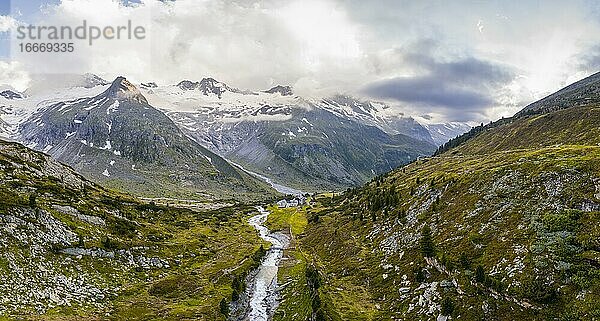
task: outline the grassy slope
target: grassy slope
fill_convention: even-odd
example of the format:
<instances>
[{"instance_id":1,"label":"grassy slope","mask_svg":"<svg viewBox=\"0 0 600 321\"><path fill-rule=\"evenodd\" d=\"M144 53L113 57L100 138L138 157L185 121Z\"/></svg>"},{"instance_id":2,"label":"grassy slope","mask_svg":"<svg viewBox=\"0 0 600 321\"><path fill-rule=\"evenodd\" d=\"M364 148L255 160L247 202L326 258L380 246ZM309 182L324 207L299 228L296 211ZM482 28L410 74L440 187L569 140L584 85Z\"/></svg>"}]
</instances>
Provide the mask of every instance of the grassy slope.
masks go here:
<instances>
[{"instance_id":1,"label":"grassy slope","mask_svg":"<svg viewBox=\"0 0 600 321\"><path fill-rule=\"evenodd\" d=\"M419 161L369 184L361 190L350 193L322 209L315 209L309 216L310 223L301 242L303 248L314 254L328 283L325 288L331 298L336 310L344 320L429 319L440 315L440 303L447 296L454 306L453 316L465 320L491 319L502 320L526 319L539 320L558 318L589 320L600 317L600 309L596 303L600 297L600 251L598 222L600 213L582 205L600 203L598 184L600 176L600 146L562 146L553 148L492 153L484 156L445 156ZM419 248L420 231L425 224L431 226L436 252L435 259L425 260ZM377 195L398 194L398 200L379 207L373 205ZM478 282L474 276L479 264L487 277Z\"/></svg>"},{"instance_id":2,"label":"grassy slope","mask_svg":"<svg viewBox=\"0 0 600 321\"><path fill-rule=\"evenodd\" d=\"M268 218L266 225L271 231L280 231L291 232L293 239L303 232L307 225L306 212L306 208L280 208L276 206L269 206L268 209L271 213Z\"/></svg>"},{"instance_id":3,"label":"grassy slope","mask_svg":"<svg viewBox=\"0 0 600 321\"><path fill-rule=\"evenodd\" d=\"M307 214L314 209L310 206L305 206L301 208L285 208L281 209L273 206L269 208L271 212L265 225L274 231L281 231L287 234L291 233L292 239L291 245L285 252L284 259L279 269L278 278L279 283L283 285L282 299L274 316L274 320L326 320L342 320L333 305L332 300L329 294L331 285L319 275L321 285L316 288L311 285L309 271L316 269L317 271L322 269L311 251L302 244L305 230L308 225Z\"/></svg>"},{"instance_id":4,"label":"grassy slope","mask_svg":"<svg viewBox=\"0 0 600 321\"><path fill-rule=\"evenodd\" d=\"M336 311L345 320L433 319L440 315L443 303L445 313L462 320L492 319L497 320L600 320L600 271L600 228L600 155L599 108L593 104L511 120L483 132L458 147L436 157L421 160L377 178L362 188L350 191L333 201L329 198L320 199L322 205L308 213L309 225L299 243L316 261L328 283L324 289L331 298ZM422 243L422 229L430 226L435 253L426 258Z\"/></svg>"},{"instance_id":5,"label":"grassy slope","mask_svg":"<svg viewBox=\"0 0 600 321\"><path fill-rule=\"evenodd\" d=\"M200 319L213 320L224 319L218 310L220 299L231 297L231 281L234 275L246 273L254 263L249 255L256 251L261 242L253 229L246 224L247 216L234 210L230 217L222 221L211 219L199 223L196 215L177 221L182 227L172 232L174 238L165 246L161 248L162 256L170 258L178 258L182 263L168 271L160 271L153 282L143 282L131 285L115 303L115 312L111 319L118 320L124 319L131 320L167 320ZM223 213L224 209L217 211Z\"/></svg>"},{"instance_id":6,"label":"grassy slope","mask_svg":"<svg viewBox=\"0 0 600 321\"><path fill-rule=\"evenodd\" d=\"M506 150L523 149L528 149L561 145L600 145L600 107L594 106L583 106L560 110L554 113L538 115L530 117L519 118L508 124L487 131L470 140L466 143L452 150L451 154L482 154Z\"/></svg>"},{"instance_id":7,"label":"grassy slope","mask_svg":"<svg viewBox=\"0 0 600 321\"><path fill-rule=\"evenodd\" d=\"M208 212L200 212L142 203L130 197L108 191L87 181L68 168L56 163L50 167L47 156L31 151L20 145L1 142L0 219L3 223L0 227L0 278L6 283L0 287L0 295L3 299L2 317L9 319L56 320L180 320L184 319L225 320L219 311L219 302L224 298L228 301L232 293L231 283L234 275L245 274L254 264L252 255L262 243L253 228L245 222L255 208L243 206L224 208ZM64 291L64 285L52 283L55 279L64 277L84 280L83 284L98 288L105 296L94 295L95 299L70 299L68 304L55 304L46 299L40 299L41 311L35 303L17 303L41 291L56 291L58 299L66 299L74 292ZM78 257L60 253L66 248L100 249L108 251L128 250L137 257L156 258L168 263L168 267L145 267L139 264L128 264L122 260L88 256ZM80 213L105 220L106 225L95 225L56 209L56 205L68 206ZM58 235L54 229L62 227L76 235L78 239L66 243L53 240L51 236ZM48 212L52 229L47 231L41 219ZM17 225L17 230L11 228L14 218L25 219L25 225ZM39 279L39 267L43 267L45 277ZM31 201L31 195L36 195L35 201Z\"/></svg>"},{"instance_id":8,"label":"grassy slope","mask_svg":"<svg viewBox=\"0 0 600 321\"><path fill-rule=\"evenodd\" d=\"M279 307L276 312L273 320L287 320L291 318L295 320L308 320L311 313L311 300L306 282L305 272L307 264L307 256L300 250L298 242L298 238L304 231L308 222L306 219L306 208L279 208L275 206L271 206L267 209L271 212L266 222L266 226L272 231L280 231L291 236L291 243L289 248L285 250L283 259L278 272L278 280L279 284L286 284L282 294L282 300Z\"/></svg>"}]
</instances>

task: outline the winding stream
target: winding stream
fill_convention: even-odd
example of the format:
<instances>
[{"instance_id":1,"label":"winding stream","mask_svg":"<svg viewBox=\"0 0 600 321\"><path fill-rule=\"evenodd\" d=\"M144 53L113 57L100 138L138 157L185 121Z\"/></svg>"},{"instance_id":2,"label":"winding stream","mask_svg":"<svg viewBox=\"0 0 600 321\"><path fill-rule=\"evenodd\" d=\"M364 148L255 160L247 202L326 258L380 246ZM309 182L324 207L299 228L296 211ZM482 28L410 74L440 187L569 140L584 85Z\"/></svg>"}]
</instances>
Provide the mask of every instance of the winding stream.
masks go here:
<instances>
[{"instance_id":1,"label":"winding stream","mask_svg":"<svg viewBox=\"0 0 600 321\"><path fill-rule=\"evenodd\" d=\"M257 321L269 321L278 305L277 279L278 265L283 256L283 251L289 244L289 239L286 235L276 232L272 233L264 224L267 218L270 213L262 207L257 207L259 213L248 220L249 224L256 228L261 238L266 241L271 243L272 245L267 252L261 264L258 268L252 283L248 285L249 301L249 312L244 320Z\"/></svg>"}]
</instances>

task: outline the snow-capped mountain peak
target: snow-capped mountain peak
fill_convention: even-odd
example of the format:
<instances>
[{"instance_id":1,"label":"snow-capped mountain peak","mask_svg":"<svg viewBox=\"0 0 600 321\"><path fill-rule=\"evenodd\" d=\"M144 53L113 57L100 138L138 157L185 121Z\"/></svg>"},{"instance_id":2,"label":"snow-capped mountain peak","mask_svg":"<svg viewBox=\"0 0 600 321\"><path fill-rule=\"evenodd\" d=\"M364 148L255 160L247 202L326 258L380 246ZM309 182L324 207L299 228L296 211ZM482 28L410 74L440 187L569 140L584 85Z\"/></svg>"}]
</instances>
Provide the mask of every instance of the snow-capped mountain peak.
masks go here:
<instances>
[{"instance_id":1,"label":"snow-capped mountain peak","mask_svg":"<svg viewBox=\"0 0 600 321\"><path fill-rule=\"evenodd\" d=\"M6 139L20 141L19 127L27 122L34 122L40 126L44 126L43 123L34 116L37 113L57 104L71 104L87 97L95 97L108 89L108 85L82 86L81 84L73 87L48 88L41 90L26 91L20 99L9 99L0 94L0 136ZM80 80L87 75L80 75ZM10 90L16 93L16 91Z\"/></svg>"},{"instance_id":2,"label":"snow-capped mountain peak","mask_svg":"<svg viewBox=\"0 0 600 321\"><path fill-rule=\"evenodd\" d=\"M198 88L199 84L199 82L193 82L189 80L184 80L177 84L177 86L182 90L195 90Z\"/></svg>"},{"instance_id":3,"label":"snow-capped mountain peak","mask_svg":"<svg viewBox=\"0 0 600 321\"><path fill-rule=\"evenodd\" d=\"M107 90L102 94L105 96L110 98L121 99L125 99L137 101L141 103L147 103L146 99L135 85L134 85L125 78L120 76L115 79Z\"/></svg>"},{"instance_id":4,"label":"snow-capped mountain peak","mask_svg":"<svg viewBox=\"0 0 600 321\"><path fill-rule=\"evenodd\" d=\"M219 98L222 94L222 93L230 89L227 85L212 78L204 78L198 83L198 87L197 89L201 91L204 95L215 94L219 96Z\"/></svg>"},{"instance_id":5,"label":"snow-capped mountain peak","mask_svg":"<svg viewBox=\"0 0 600 321\"><path fill-rule=\"evenodd\" d=\"M264 92L267 93L274 94L278 93L282 96L289 96L293 95L292 87L288 86L277 85Z\"/></svg>"},{"instance_id":6,"label":"snow-capped mountain peak","mask_svg":"<svg viewBox=\"0 0 600 321\"><path fill-rule=\"evenodd\" d=\"M218 81L213 78L207 77L209 78L204 78L200 81L196 82L188 80L184 80L177 84L177 87L184 91L198 91L206 96L215 95L219 98L222 98L222 96L225 92L229 92L241 94L254 94L256 93L242 91L238 89L233 88L222 82Z\"/></svg>"},{"instance_id":7,"label":"snow-capped mountain peak","mask_svg":"<svg viewBox=\"0 0 600 321\"><path fill-rule=\"evenodd\" d=\"M24 95L18 92L10 90L5 90L1 92L0 91L0 96L1 96L9 100L18 99L23 99L24 97Z\"/></svg>"},{"instance_id":8,"label":"snow-capped mountain peak","mask_svg":"<svg viewBox=\"0 0 600 321\"><path fill-rule=\"evenodd\" d=\"M470 130L471 126L466 123L456 122L438 123L434 124L430 124L423 122L419 123L428 130L435 144L439 146L442 145L451 139L456 137Z\"/></svg>"}]
</instances>

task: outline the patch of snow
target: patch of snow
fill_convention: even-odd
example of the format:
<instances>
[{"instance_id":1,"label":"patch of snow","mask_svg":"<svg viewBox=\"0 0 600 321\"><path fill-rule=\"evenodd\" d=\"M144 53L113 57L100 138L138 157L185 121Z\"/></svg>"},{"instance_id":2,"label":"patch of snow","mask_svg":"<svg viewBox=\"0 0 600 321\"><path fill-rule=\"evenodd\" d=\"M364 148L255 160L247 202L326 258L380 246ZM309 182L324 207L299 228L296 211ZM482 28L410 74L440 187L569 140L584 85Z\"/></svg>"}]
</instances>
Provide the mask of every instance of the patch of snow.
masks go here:
<instances>
[{"instance_id":1,"label":"patch of snow","mask_svg":"<svg viewBox=\"0 0 600 321\"><path fill-rule=\"evenodd\" d=\"M105 146L100 148L100 149L104 150L108 150L112 149L111 143L112 142L108 140L105 142Z\"/></svg>"},{"instance_id":2,"label":"patch of snow","mask_svg":"<svg viewBox=\"0 0 600 321\"><path fill-rule=\"evenodd\" d=\"M302 118L302 121L306 123L312 127L314 126L305 118Z\"/></svg>"},{"instance_id":3,"label":"patch of snow","mask_svg":"<svg viewBox=\"0 0 600 321\"><path fill-rule=\"evenodd\" d=\"M103 175L107 177L110 177L110 173L109 173L108 169L105 169L102 174Z\"/></svg>"},{"instance_id":4,"label":"patch of snow","mask_svg":"<svg viewBox=\"0 0 600 321\"><path fill-rule=\"evenodd\" d=\"M7 102L5 106L0 106L0 119L6 123L9 127L7 130L10 138L15 138L18 133L18 127L25 122L33 122L33 118L39 111L50 108L55 108L62 113L66 113L69 109L69 107L86 99L80 97L91 97L99 94L105 90L107 86L97 86L93 88L87 88L79 87L66 90L62 89L48 89L33 91L23 99ZM41 120L37 118L36 122L41 128Z\"/></svg>"},{"instance_id":5,"label":"patch of snow","mask_svg":"<svg viewBox=\"0 0 600 321\"><path fill-rule=\"evenodd\" d=\"M58 110L58 112L60 112L64 110L63 114L69 110L66 110L65 109L71 105L65 103L65 104L61 106Z\"/></svg>"},{"instance_id":6,"label":"patch of snow","mask_svg":"<svg viewBox=\"0 0 600 321\"><path fill-rule=\"evenodd\" d=\"M117 111L119 106L119 101L117 100L115 100L115 102L109 106L106 110L106 114L109 115Z\"/></svg>"}]
</instances>

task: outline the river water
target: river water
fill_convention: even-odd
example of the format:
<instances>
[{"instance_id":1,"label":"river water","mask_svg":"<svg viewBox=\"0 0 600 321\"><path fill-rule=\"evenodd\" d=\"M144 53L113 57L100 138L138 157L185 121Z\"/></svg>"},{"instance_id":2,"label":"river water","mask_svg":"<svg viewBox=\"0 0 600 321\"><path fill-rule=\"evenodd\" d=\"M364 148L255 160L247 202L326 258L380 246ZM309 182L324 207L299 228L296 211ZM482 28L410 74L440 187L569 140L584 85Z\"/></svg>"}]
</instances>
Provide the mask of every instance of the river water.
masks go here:
<instances>
[{"instance_id":1,"label":"river water","mask_svg":"<svg viewBox=\"0 0 600 321\"><path fill-rule=\"evenodd\" d=\"M262 239L272 244L262 261L250 285L248 283L249 307L249 312L245 319L251 321L269 321L278 305L277 277L278 265L283 256L283 250L289 246L289 238L285 235L277 232L273 233L264 225L270 212L261 207L257 207L259 214L252 217L248 221L258 232Z\"/></svg>"},{"instance_id":2,"label":"river water","mask_svg":"<svg viewBox=\"0 0 600 321\"><path fill-rule=\"evenodd\" d=\"M283 194L288 195L292 195L297 196L302 195L305 193L303 191L296 189L280 184L273 182L270 178L265 176L248 170L236 163L230 161L231 164L239 168L245 172L264 181L270 185L277 191Z\"/></svg>"}]
</instances>

